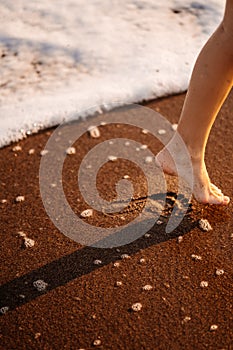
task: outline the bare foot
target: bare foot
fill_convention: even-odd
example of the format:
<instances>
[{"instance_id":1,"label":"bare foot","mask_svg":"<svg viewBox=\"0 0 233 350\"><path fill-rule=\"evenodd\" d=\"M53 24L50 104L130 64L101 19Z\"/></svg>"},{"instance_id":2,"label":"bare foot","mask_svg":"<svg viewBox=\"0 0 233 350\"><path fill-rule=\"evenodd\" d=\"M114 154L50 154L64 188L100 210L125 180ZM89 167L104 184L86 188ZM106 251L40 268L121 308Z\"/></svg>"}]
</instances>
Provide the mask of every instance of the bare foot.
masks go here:
<instances>
[{"instance_id":1,"label":"bare foot","mask_svg":"<svg viewBox=\"0 0 233 350\"><path fill-rule=\"evenodd\" d=\"M176 163L176 165L178 160L179 175L190 185L192 189L192 183L190 183L190 166L192 163L193 175L193 194L196 200L201 203L209 204L226 205L229 203L230 199L228 196L224 196L220 189L218 187L211 183L206 168L205 163L199 160L192 160L190 164L185 157L180 156ZM172 147L171 141L167 148L165 148L156 156L156 160L157 164L161 167L166 174L171 175L177 176L177 168L173 159L168 149Z\"/></svg>"}]
</instances>

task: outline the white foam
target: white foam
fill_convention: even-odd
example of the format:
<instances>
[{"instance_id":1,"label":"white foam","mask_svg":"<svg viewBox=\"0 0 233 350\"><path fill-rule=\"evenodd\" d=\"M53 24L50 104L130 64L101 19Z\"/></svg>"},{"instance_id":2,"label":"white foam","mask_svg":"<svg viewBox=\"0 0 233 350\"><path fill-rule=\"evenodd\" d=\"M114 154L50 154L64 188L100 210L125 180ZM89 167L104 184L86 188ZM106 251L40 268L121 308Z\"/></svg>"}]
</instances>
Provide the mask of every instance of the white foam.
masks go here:
<instances>
[{"instance_id":1,"label":"white foam","mask_svg":"<svg viewBox=\"0 0 233 350\"><path fill-rule=\"evenodd\" d=\"M223 12L224 0L215 0L194 2L190 0L156 0L98 0L88 1L84 0L46 1L2 0L0 4L1 22L0 49L0 80L1 91L0 98L0 147L22 138L41 129L59 124L63 121L88 115L95 111L100 111L103 104L111 107L116 101L122 104L137 102L183 91L187 88L189 77L196 57L202 45L220 22Z\"/></svg>"}]
</instances>

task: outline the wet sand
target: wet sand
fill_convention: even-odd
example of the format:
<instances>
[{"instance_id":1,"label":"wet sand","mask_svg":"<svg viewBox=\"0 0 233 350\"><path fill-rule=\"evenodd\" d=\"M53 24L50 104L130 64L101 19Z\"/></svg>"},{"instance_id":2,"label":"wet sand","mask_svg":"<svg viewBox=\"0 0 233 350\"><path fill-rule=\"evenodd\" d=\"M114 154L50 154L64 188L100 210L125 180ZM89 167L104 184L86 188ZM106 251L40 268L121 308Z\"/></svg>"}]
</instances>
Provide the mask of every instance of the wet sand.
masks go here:
<instances>
[{"instance_id":1,"label":"wet sand","mask_svg":"<svg viewBox=\"0 0 233 350\"><path fill-rule=\"evenodd\" d=\"M227 208L198 204L194 199L180 226L170 233L164 231L172 208L176 181L168 177L169 186L166 209L160 219L161 223L156 225L144 236L132 243L118 248L101 249L82 246L60 233L46 214L40 195L39 176L40 154L53 130L47 130L0 150L1 188L0 192L1 220L1 305L2 309L1 324L1 349L8 349L115 349L139 350L170 349L233 349L233 318L232 314L233 286L232 254L233 250L233 229L232 202ZM232 172L233 93L231 93L221 111L211 133L207 149L206 161L211 180L233 199ZM110 215L93 214L88 220L93 225L108 227L112 225L119 226L135 218L145 204L147 187L144 176L139 169L126 161L118 161L104 166L97 180L98 189L107 200L115 196L115 183L127 173L134 183L134 198L126 211ZM133 138L148 146L155 155L162 145L150 135L137 132L122 125L111 127L107 125L100 127L101 138L93 139L87 133L82 138L75 155L68 157L64 172L64 189L71 207L79 215L86 207L80 196L75 175L81 160L87 151L99 142L116 137ZM184 98L184 94L146 103L148 107L157 110L172 123L177 123ZM199 219L207 219L213 229L205 232L200 229ZM33 245L25 248L25 238L23 232ZM11 150L18 144L22 150ZM135 302L140 310L133 312Z\"/></svg>"}]
</instances>

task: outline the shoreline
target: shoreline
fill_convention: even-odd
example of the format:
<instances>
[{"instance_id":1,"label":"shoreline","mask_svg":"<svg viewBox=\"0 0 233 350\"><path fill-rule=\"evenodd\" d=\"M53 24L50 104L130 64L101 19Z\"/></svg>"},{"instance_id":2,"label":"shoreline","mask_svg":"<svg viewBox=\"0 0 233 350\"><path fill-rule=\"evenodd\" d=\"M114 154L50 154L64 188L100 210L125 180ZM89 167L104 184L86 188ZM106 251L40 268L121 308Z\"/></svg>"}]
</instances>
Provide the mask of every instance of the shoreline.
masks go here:
<instances>
[{"instance_id":1,"label":"shoreline","mask_svg":"<svg viewBox=\"0 0 233 350\"><path fill-rule=\"evenodd\" d=\"M1 189L1 227L2 239L1 254L2 272L1 289L4 303L1 307L9 306L10 310L1 316L1 339L4 349L92 349L94 340L100 340L102 349L161 349L216 348L223 349L231 346L233 335L231 327L232 317L232 248L233 210L231 202L227 208L201 205L192 200L191 211L187 213L181 225L171 234L165 234L166 217L161 225L152 228L149 234L126 246L110 249L84 247L59 232L45 212L40 194L38 176L42 150L53 129L49 129L0 149ZM232 114L233 106L233 93L231 93L219 114L210 136L206 156L206 160L211 179L233 199L231 156L233 152L232 138L233 126ZM115 182L125 174L130 174L135 186L134 196L139 199L145 197L146 183L139 170L123 161L112 173L113 163L103 168L97 182L98 188L108 201L115 196ZM73 209L79 213L87 207L80 199L75 176L77 167L86 151L95 146L97 141L84 134L76 156L76 166L70 156L66 163L64 190ZM177 123L184 98L184 94L164 98L143 104L166 116L171 123ZM161 145L150 136L120 127L113 129L103 125L99 142L112 137L112 133L118 137L135 137L156 153ZM101 226L109 224L121 225L137 216L144 202L137 200L131 205L125 214L109 216L94 215L90 223ZM201 231L198 223L200 219L208 219L213 229L207 232ZM25 248L25 240L18 232L24 232L35 244ZM40 291L33 283L41 279L47 284ZM131 306L138 302L143 306L139 312L133 312ZM175 183L173 179L169 179L169 192L173 190ZM11 151L16 144L22 148L18 151ZM17 196L23 196L24 200L16 202ZM221 270L222 274L215 273ZM217 328L212 330L214 324Z\"/></svg>"}]
</instances>

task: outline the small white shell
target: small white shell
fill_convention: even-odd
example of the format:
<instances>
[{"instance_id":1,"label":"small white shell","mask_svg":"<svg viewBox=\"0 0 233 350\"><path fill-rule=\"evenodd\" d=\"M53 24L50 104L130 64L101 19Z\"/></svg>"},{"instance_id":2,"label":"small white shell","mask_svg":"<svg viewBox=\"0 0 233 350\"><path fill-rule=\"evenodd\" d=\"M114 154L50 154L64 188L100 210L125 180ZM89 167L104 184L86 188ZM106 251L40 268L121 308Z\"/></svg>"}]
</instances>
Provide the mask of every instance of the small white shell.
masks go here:
<instances>
[{"instance_id":1,"label":"small white shell","mask_svg":"<svg viewBox=\"0 0 233 350\"><path fill-rule=\"evenodd\" d=\"M100 132L97 126L90 126L88 129L89 133L92 138L99 138L100 136Z\"/></svg>"},{"instance_id":2,"label":"small white shell","mask_svg":"<svg viewBox=\"0 0 233 350\"><path fill-rule=\"evenodd\" d=\"M42 150L40 153L41 156L45 156L48 152L48 150Z\"/></svg>"},{"instance_id":3,"label":"small white shell","mask_svg":"<svg viewBox=\"0 0 233 350\"><path fill-rule=\"evenodd\" d=\"M108 160L113 162L117 160L118 158L115 156L110 155L109 157L108 155Z\"/></svg>"},{"instance_id":4,"label":"small white shell","mask_svg":"<svg viewBox=\"0 0 233 350\"><path fill-rule=\"evenodd\" d=\"M3 204L4 204L8 201L6 199L2 199L1 202Z\"/></svg>"},{"instance_id":5,"label":"small white shell","mask_svg":"<svg viewBox=\"0 0 233 350\"><path fill-rule=\"evenodd\" d=\"M148 134L150 132L146 129L143 129L142 132L144 134Z\"/></svg>"},{"instance_id":6,"label":"small white shell","mask_svg":"<svg viewBox=\"0 0 233 350\"><path fill-rule=\"evenodd\" d=\"M141 310L142 308L142 304L138 302L136 303L134 303L131 307L131 309L135 312L137 312Z\"/></svg>"},{"instance_id":7,"label":"small white shell","mask_svg":"<svg viewBox=\"0 0 233 350\"><path fill-rule=\"evenodd\" d=\"M3 306L5 307L0 308L0 313L3 314L7 313L9 311L9 307L7 306Z\"/></svg>"},{"instance_id":8,"label":"small white shell","mask_svg":"<svg viewBox=\"0 0 233 350\"><path fill-rule=\"evenodd\" d=\"M172 123L172 128L175 132L177 130L178 124L174 123L173 125Z\"/></svg>"},{"instance_id":9,"label":"small white shell","mask_svg":"<svg viewBox=\"0 0 233 350\"><path fill-rule=\"evenodd\" d=\"M33 286L39 291L45 291L48 285L49 284L42 280L37 280L33 282Z\"/></svg>"},{"instance_id":10,"label":"small white shell","mask_svg":"<svg viewBox=\"0 0 233 350\"><path fill-rule=\"evenodd\" d=\"M122 286L123 283L120 281L116 281L115 286L120 287L118 286Z\"/></svg>"},{"instance_id":11,"label":"small white shell","mask_svg":"<svg viewBox=\"0 0 233 350\"><path fill-rule=\"evenodd\" d=\"M146 234L145 232L144 237L147 238L151 237L151 234L147 233Z\"/></svg>"},{"instance_id":12,"label":"small white shell","mask_svg":"<svg viewBox=\"0 0 233 350\"><path fill-rule=\"evenodd\" d=\"M212 230L212 228L209 222L207 221L209 220L204 219L200 219L199 222L199 227L204 231L208 231Z\"/></svg>"},{"instance_id":13,"label":"small white shell","mask_svg":"<svg viewBox=\"0 0 233 350\"><path fill-rule=\"evenodd\" d=\"M143 145L141 145L140 148L142 150L144 150L148 148L149 147L145 144Z\"/></svg>"},{"instance_id":14,"label":"small white shell","mask_svg":"<svg viewBox=\"0 0 233 350\"><path fill-rule=\"evenodd\" d=\"M93 209L87 209L83 211L82 211L80 215L82 216L80 217L89 217L93 215Z\"/></svg>"},{"instance_id":15,"label":"small white shell","mask_svg":"<svg viewBox=\"0 0 233 350\"><path fill-rule=\"evenodd\" d=\"M130 259L130 256L127 254L122 254L121 257L123 259Z\"/></svg>"},{"instance_id":16,"label":"small white shell","mask_svg":"<svg viewBox=\"0 0 233 350\"><path fill-rule=\"evenodd\" d=\"M198 261L202 260L202 257L198 255L192 254L191 257L192 259Z\"/></svg>"},{"instance_id":17,"label":"small white shell","mask_svg":"<svg viewBox=\"0 0 233 350\"><path fill-rule=\"evenodd\" d=\"M99 339L97 339L93 341L93 346L100 346L101 344L101 340Z\"/></svg>"},{"instance_id":18,"label":"small white shell","mask_svg":"<svg viewBox=\"0 0 233 350\"><path fill-rule=\"evenodd\" d=\"M18 234L20 237L26 237L26 235L23 231L19 231Z\"/></svg>"},{"instance_id":19,"label":"small white shell","mask_svg":"<svg viewBox=\"0 0 233 350\"><path fill-rule=\"evenodd\" d=\"M29 155L31 155L35 153L35 149L30 149L28 152Z\"/></svg>"},{"instance_id":20,"label":"small white shell","mask_svg":"<svg viewBox=\"0 0 233 350\"><path fill-rule=\"evenodd\" d=\"M159 225L163 224L163 221L159 220L157 220L156 224Z\"/></svg>"},{"instance_id":21,"label":"small white shell","mask_svg":"<svg viewBox=\"0 0 233 350\"><path fill-rule=\"evenodd\" d=\"M152 290L154 288L150 285L146 285L142 287L143 290L148 291Z\"/></svg>"},{"instance_id":22,"label":"small white shell","mask_svg":"<svg viewBox=\"0 0 233 350\"><path fill-rule=\"evenodd\" d=\"M213 325L210 326L210 331L214 331L218 329L218 325L213 324Z\"/></svg>"},{"instance_id":23,"label":"small white shell","mask_svg":"<svg viewBox=\"0 0 233 350\"><path fill-rule=\"evenodd\" d=\"M131 177L128 175L124 175L123 178L125 179L129 179Z\"/></svg>"},{"instance_id":24,"label":"small white shell","mask_svg":"<svg viewBox=\"0 0 233 350\"><path fill-rule=\"evenodd\" d=\"M22 151L22 147L18 145L17 145L13 147L12 150L14 152Z\"/></svg>"},{"instance_id":25,"label":"small white shell","mask_svg":"<svg viewBox=\"0 0 233 350\"><path fill-rule=\"evenodd\" d=\"M68 155L72 155L76 153L76 151L75 147L68 147L66 150L66 154Z\"/></svg>"},{"instance_id":26,"label":"small white shell","mask_svg":"<svg viewBox=\"0 0 233 350\"><path fill-rule=\"evenodd\" d=\"M190 321L191 319L191 317L187 316L185 316L182 322L182 323L186 323Z\"/></svg>"},{"instance_id":27,"label":"small white shell","mask_svg":"<svg viewBox=\"0 0 233 350\"><path fill-rule=\"evenodd\" d=\"M218 277L219 276L224 274L224 270L222 269L216 269L215 273Z\"/></svg>"},{"instance_id":28,"label":"small white shell","mask_svg":"<svg viewBox=\"0 0 233 350\"><path fill-rule=\"evenodd\" d=\"M97 259L96 260L95 259L93 263L95 264L93 265L101 265L102 263L102 261Z\"/></svg>"},{"instance_id":29,"label":"small white shell","mask_svg":"<svg viewBox=\"0 0 233 350\"><path fill-rule=\"evenodd\" d=\"M23 202L25 199L25 197L23 196L17 196L15 200L17 202Z\"/></svg>"},{"instance_id":30,"label":"small white shell","mask_svg":"<svg viewBox=\"0 0 233 350\"><path fill-rule=\"evenodd\" d=\"M177 240L179 244L180 243L183 241L183 236L178 236Z\"/></svg>"},{"instance_id":31,"label":"small white shell","mask_svg":"<svg viewBox=\"0 0 233 350\"><path fill-rule=\"evenodd\" d=\"M159 129L158 132L159 135L163 135L166 134L166 130L162 129Z\"/></svg>"},{"instance_id":32,"label":"small white shell","mask_svg":"<svg viewBox=\"0 0 233 350\"><path fill-rule=\"evenodd\" d=\"M35 245L35 241L29 238L25 237L24 238L24 244L25 248L29 248L34 246Z\"/></svg>"},{"instance_id":33,"label":"small white shell","mask_svg":"<svg viewBox=\"0 0 233 350\"><path fill-rule=\"evenodd\" d=\"M208 282L206 281L201 281L200 283L200 287L204 288L208 287Z\"/></svg>"},{"instance_id":34,"label":"small white shell","mask_svg":"<svg viewBox=\"0 0 233 350\"><path fill-rule=\"evenodd\" d=\"M152 163L153 159L153 157L152 156L148 156L145 158L145 162L148 163Z\"/></svg>"}]
</instances>

